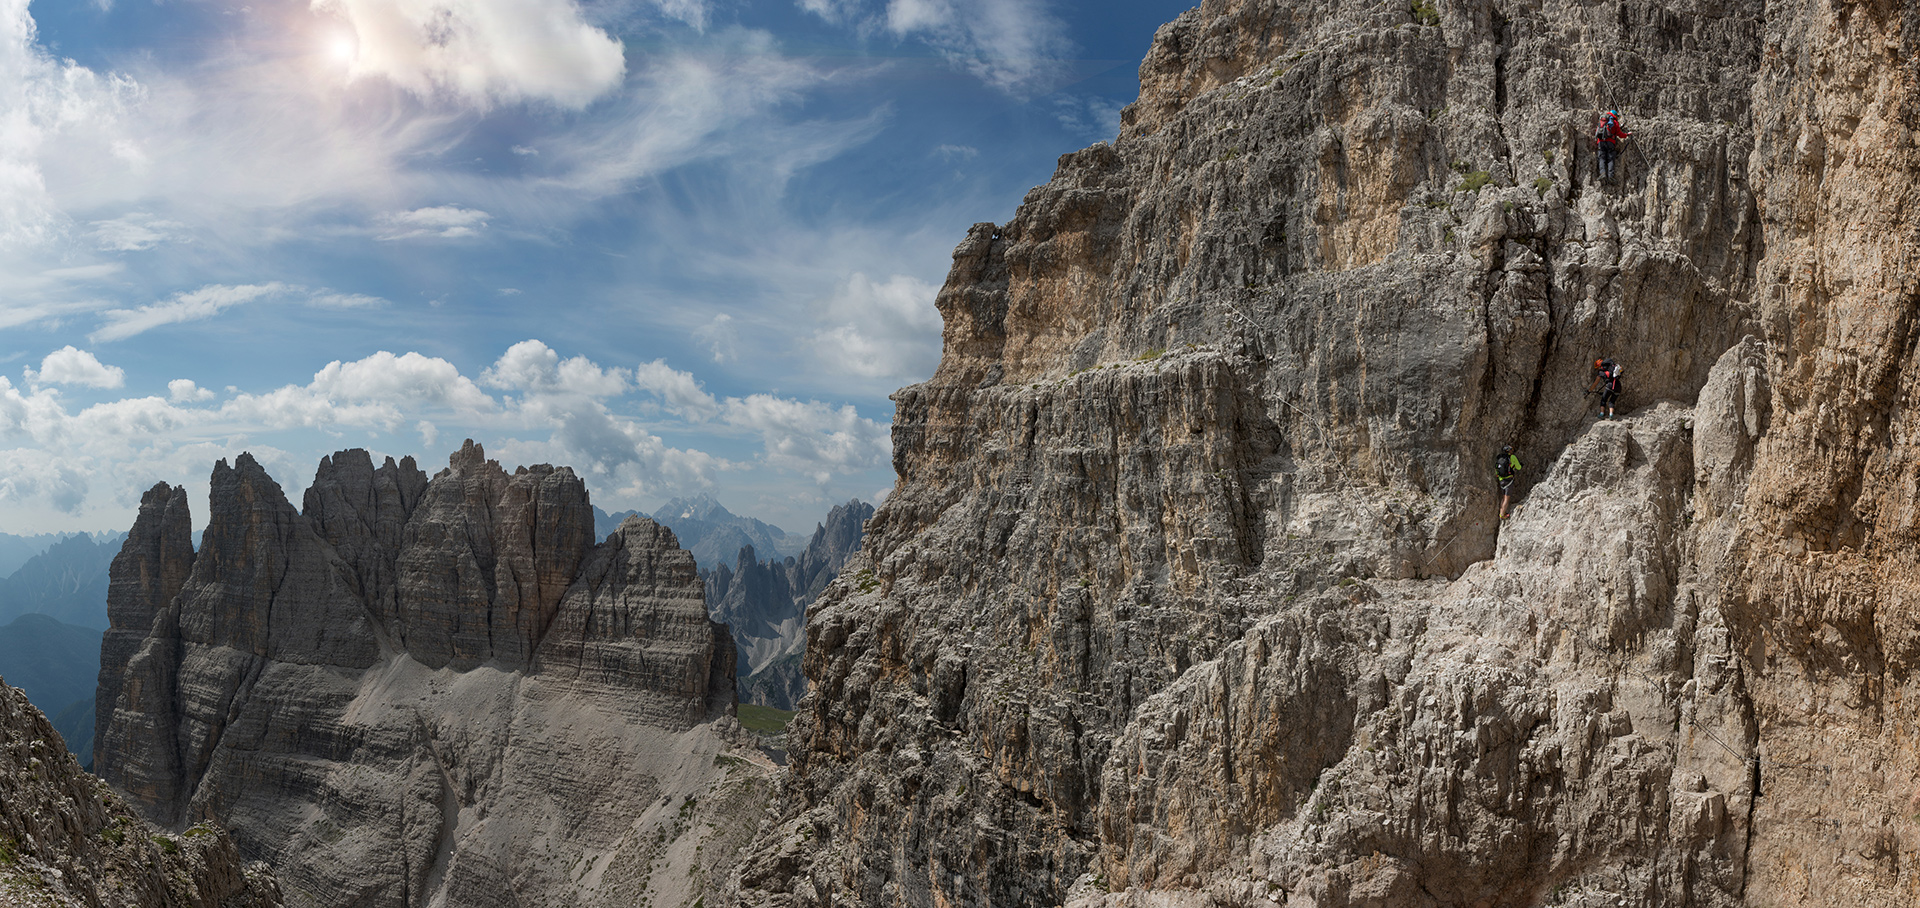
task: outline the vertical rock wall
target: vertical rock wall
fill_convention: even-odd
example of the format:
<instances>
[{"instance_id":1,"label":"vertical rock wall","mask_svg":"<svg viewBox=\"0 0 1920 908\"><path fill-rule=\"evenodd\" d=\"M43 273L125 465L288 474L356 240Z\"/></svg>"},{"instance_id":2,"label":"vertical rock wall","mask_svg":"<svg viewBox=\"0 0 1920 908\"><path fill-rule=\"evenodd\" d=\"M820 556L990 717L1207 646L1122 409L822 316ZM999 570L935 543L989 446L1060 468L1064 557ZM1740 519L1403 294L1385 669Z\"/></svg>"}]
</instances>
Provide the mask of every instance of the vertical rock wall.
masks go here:
<instances>
[{"instance_id":1,"label":"vertical rock wall","mask_svg":"<svg viewBox=\"0 0 1920 908\"><path fill-rule=\"evenodd\" d=\"M866 549L809 615L808 696L788 736L795 764L782 814L737 882L743 902L781 905L1559 905L1906 904L1914 901L1913 716L1905 703L1915 481L1902 427L1913 380L1917 11L1900 3L1210 0L1159 30L1118 141L1067 155L1007 223L972 228L939 297L946 349L934 378L896 394L896 490L871 521ZM1623 421L1596 423L1584 389L1599 356L1627 363ZM1612 106L1636 134L1613 181L1597 181L1591 127ZM1516 518L1500 522L1489 462L1508 443L1526 464Z\"/></svg>"}]
</instances>

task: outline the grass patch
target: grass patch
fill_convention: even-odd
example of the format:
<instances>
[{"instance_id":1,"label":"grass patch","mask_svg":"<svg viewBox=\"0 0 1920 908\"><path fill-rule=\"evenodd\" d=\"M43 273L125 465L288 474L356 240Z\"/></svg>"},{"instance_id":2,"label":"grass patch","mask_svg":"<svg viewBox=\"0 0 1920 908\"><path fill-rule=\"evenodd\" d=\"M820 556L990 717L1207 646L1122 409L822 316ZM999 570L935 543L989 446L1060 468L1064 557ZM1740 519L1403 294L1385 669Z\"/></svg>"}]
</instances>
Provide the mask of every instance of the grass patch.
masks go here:
<instances>
[{"instance_id":1,"label":"grass patch","mask_svg":"<svg viewBox=\"0 0 1920 908\"><path fill-rule=\"evenodd\" d=\"M1164 355L1164 348L1155 347L1148 350L1136 357L1136 362L1145 362L1155 360Z\"/></svg>"},{"instance_id":2,"label":"grass patch","mask_svg":"<svg viewBox=\"0 0 1920 908\"><path fill-rule=\"evenodd\" d=\"M1554 184L1551 178L1542 176L1536 179L1533 184L1538 196L1543 198L1547 192Z\"/></svg>"},{"instance_id":3,"label":"grass patch","mask_svg":"<svg viewBox=\"0 0 1920 908\"><path fill-rule=\"evenodd\" d=\"M162 851L170 855L178 853L178 845L170 837L163 835L153 835L149 837Z\"/></svg>"},{"instance_id":4,"label":"grass patch","mask_svg":"<svg viewBox=\"0 0 1920 908\"><path fill-rule=\"evenodd\" d=\"M1486 186L1492 180L1489 171L1474 171L1466 174L1462 182L1458 186L1456 190L1466 192L1474 192Z\"/></svg>"},{"instance_id":5,"label":"grass patch","mask_svg":"<svg viewBox=\"0 0 1920 908\"><path fill-rule=\"evenodd\" d=\"M1409 7L1410 13L1414 21L1426 26L1438 26L1440 22L1440 16L1432 0L1410 0Z\"/></svg>"},{"instance_id":6,"label":"grass patch","mask_svg":"<svg viewBox=\"0 0 1920 908\"><path fill-rule=\"evenodd\" d=\"M752 731L763 734L782 734L796 713L752 704L739 704L737 711L738 719L743 726Z\"/></svg>"}]
</instances>

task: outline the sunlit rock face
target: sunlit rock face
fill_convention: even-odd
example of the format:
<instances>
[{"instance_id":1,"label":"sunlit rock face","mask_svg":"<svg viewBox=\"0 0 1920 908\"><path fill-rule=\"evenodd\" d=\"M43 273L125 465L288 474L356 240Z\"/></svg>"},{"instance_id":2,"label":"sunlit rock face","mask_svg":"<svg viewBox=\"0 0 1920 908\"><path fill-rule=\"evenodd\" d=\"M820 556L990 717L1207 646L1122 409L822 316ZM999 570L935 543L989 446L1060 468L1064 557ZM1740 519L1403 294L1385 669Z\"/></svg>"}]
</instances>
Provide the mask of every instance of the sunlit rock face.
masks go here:
<instances>
[{"instance_id":1,"label":"sunlit rock face","mask_svg":"<svg viewBox=\"0 0 1920 908\"><path fill-rule=\"evenodd\" d=\"M932 380L896 393L896 489L872 519L863 551L808 614L807 695L789 739L795 766L780 813L736 882L742 902L779 905L1902 905L1915 901L1920 775L1909 667L1920 654L1919 460L1908 445L1920 380L1915 358L1920 6L1800 0L1665 4L1209 0L1158 31L1118 140L1066 155L1006 224L973 227L937 300L946 323L944 359ZM1597 181L1592 126L1604 108L1619 108L1633 133L1615 180ZM1584 391L1598 357L1626 363L1622 420L1599 422ZM1501 522L1490 462L1509 443L1525 464L1516 516Z\"/></svg>"},{"instance_id":2,"label":"sunlit rock face","mask_svg":"<svg viewBox=\"0 0 1920 908\"><path fill-rule=\"evenodd\" d=\"M734 650L726 628L708 620L694 563L668 530L634 517L597 545L585 487L570 469L536 465L508 474L471 441L431 480L408 459L375 467L364 450L343 451L323 461L299 511L249 455L215 466L208 525L197 553L191 547L184 494L163 484L151 491L114 568L96 767L150 818L172 827L212 818L232 829L242 852L275 865L291 906L518 905L530 900L582 905L627 904L648 893L703 893L760 807L726 806L765 787L756 771L732 780L733 691ZM655 866L685 838L689 853L669 886Z\"/></svg>"}]
</instances>

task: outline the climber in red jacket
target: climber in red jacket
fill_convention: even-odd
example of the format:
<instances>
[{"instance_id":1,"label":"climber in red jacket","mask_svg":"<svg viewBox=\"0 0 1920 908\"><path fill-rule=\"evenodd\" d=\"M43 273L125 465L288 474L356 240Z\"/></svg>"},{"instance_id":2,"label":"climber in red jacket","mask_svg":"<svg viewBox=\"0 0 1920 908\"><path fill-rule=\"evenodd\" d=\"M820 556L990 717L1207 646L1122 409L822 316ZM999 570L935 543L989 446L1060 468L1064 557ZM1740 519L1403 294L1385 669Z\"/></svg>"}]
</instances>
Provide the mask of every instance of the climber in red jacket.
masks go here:
<instances>
[{"instance_id":1,"label":"climber in red jacket","mask_svg":"<svg viewBox=\"0 0 1920 908\"><path fill-rule=\"evenodd\" d=\"M1624 139L1630 139L1632 134L1624 129L1617 110L1607 110L1595 132L1595 140L1599 155L1600 178L1604 180L1613 178L1615 174L1615 167L1619 154L1619 143Z\"/></svg>"}]
</instances>

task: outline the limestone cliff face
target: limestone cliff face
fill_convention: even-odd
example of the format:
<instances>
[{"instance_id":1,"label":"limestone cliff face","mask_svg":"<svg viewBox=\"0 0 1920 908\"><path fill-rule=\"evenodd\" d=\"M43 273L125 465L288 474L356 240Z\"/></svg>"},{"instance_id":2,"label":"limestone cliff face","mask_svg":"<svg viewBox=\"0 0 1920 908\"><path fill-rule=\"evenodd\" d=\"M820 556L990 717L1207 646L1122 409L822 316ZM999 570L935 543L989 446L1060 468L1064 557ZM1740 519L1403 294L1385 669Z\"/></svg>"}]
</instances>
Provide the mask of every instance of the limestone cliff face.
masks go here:
<instances>
[{"instance_id":1,"label":"limestone cliff face","mask_svg":"<svg viewBox=\"0 0 1920 908\"><path fill-rule=\"evenodd\" d=\"M809 614L806 699L788 737L795 766L782 815L737 883L743 901L791 905L1667 905L1910 904L1918 897L1910 666L1918 459L1905 443L1915 370L1920 7L1790 0L1668 4L1209 0L1159 31L1118 141L1069 154L1006 224L974 226L940 295L946 350L934 378L896 394L896 490L871 521L865 550ZM1636 134L1615 181L1597 182L1590 133L1598 110L1612 106ZM1627 363L1623 421L1597 423L1583 389L1599 356ZM1516 518L1502 523L1489 462L1508 443L1527 465Z\"/></svg>"},{"instance_id":2,"label":"limestone cliff face","mask_svg":"<svg viewBox=\"0 0 1920 908\"><path fill-rule=\"evenodd\" d=\"M113 630L105 643L97 769L151 818L169 827L212 818L232 829L243 854L275 865L292 906L627 904L650 893L700 893L729 850L718 846L751 830L720 810L759 787L758 771L729 758L734 660L726 629L707 619L693 562L664 528L634 517L596 546L585 487L567 468L530 467L509 475L470 441L431 481L409 459L374 467L366 451L344 451L325 459L298 512L250 455L214 467L209 523L198 552L191 550L184 494L163 484L150 492L113 572ZM685 837L699 875L655 872Z\"/></svg>"},{"instance_id":3,"label":"limestone cliff face","mask_svg":"<svg viewBox=\"0 0 1920 908\"><path fill-rule=\"evenodd\" d=\"M273 877L263 864L244 865L230 837L217 827L200 824L176 835L165 834L140 820L102 781L83 772L48 723L20 691L0 682L0 905L17 908L277 908L282 901Z\"/></svg>"}]
</instances>

